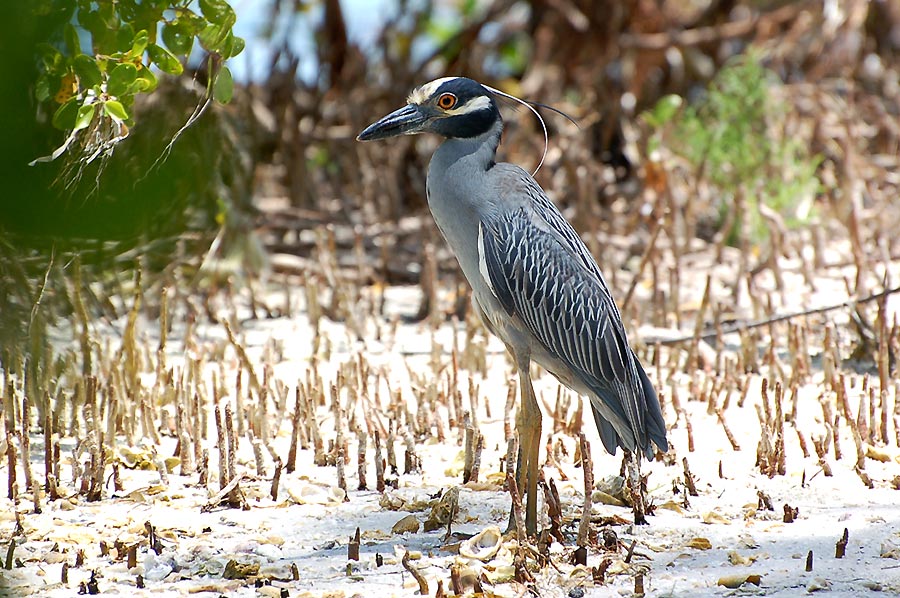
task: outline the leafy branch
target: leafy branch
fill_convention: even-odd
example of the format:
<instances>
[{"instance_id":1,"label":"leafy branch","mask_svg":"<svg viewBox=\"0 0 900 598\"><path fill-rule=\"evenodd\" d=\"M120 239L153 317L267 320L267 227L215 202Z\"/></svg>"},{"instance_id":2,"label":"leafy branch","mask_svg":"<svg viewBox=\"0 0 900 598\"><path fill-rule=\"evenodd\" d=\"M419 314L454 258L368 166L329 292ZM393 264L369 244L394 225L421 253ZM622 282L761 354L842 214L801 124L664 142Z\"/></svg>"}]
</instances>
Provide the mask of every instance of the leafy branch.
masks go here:
<instances>
[{"instance_id":1,"label":"leafy branch","mask_svg":"<svg viewBox=\"0 0 900 598\"><path fill-rule=\"evenodd\" d=\"M232 34L237 15L225 0L199 0L199 11L195 10L193 0L120 0L116 2L83 0L42 0L33 7L37 16L60 23L50 41L37 47L39 74L35 86L35 96L42 109L52 113L51 125L66 133L66 139L51 155L35 159L32 164L54 160L70 149L74 149L77 161L87 165L99 156L109 155L117 143L127 137L134 122L134 101L139 94L154 92L158 84L156 71L177 76L184 72L184 65L197 44L206 53L209 66L208 97L227 104L233 94L233 78L224 61L238 55L244 48L245 40Z\"/></svg>"}]
</instances>

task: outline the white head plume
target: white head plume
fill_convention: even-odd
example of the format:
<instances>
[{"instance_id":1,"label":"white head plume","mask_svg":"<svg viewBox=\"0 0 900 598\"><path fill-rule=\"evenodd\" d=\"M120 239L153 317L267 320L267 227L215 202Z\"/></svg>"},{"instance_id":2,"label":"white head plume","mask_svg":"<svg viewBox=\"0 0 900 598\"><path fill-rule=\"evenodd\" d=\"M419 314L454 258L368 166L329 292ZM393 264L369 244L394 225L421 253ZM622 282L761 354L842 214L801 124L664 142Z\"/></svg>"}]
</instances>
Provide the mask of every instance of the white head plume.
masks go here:
<instances>
[{"instance_id":1,"label":"white head plume","mask_svg":"<svg viewBox=\"0 0 900 598\"><path fill-rule=\"evenodd\" d=\"M544 139L544 147L541 159L532 173L533 177L539 171L545 160L548 151L549 143L549 137L547 128L544 120L535 107L540 107L549 109L563 116L568 120L577 126L577 122L567 114L556 108L541 103L524 100L484 84L481 85L492 93L507 99L512 100L527 107L538 119L542 128Z\"/></svg>"}]
</instances>

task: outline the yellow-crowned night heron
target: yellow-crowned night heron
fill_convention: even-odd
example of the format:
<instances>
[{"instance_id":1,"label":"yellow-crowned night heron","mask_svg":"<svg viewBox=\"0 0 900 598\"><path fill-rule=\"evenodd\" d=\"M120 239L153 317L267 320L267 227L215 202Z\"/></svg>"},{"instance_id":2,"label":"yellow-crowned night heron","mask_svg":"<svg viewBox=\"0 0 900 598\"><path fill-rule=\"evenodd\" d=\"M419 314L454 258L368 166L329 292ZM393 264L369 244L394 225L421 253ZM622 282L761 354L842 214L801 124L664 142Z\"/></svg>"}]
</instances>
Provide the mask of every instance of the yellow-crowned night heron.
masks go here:
<instances>
[{"instance_id":1,"label":"yellow-crowned night heron","mask_svg":"<svg viewBox=\"0 0 900 598\"><path fill-rule=\"evenodd\" d=\"M433 217L456 256L473 292L474 304L488 330L504 341L516 364L521 388L521 406L517 423L520 438L519 487L526 492L526 531L535 534L537 522L537 478L542 415L531 382L529 363L533 359L568 387L588 397L604 447L613 455L619 445L636 456L630 461L637 474L641 451L653 459L653 446L667 451L666 431L657 396L644 370L629 345L621 318L600 270L584 243L530 174L515 164L494 162L503 126L496 99L499 92L464 77L438 78L412 91L407 105L367 127L357 138L365 141L430 131L446 138L433 155L427 175L427 198ZM520 475L524 468L526 477L524 486Z\"/></svg>"}]
</instances>

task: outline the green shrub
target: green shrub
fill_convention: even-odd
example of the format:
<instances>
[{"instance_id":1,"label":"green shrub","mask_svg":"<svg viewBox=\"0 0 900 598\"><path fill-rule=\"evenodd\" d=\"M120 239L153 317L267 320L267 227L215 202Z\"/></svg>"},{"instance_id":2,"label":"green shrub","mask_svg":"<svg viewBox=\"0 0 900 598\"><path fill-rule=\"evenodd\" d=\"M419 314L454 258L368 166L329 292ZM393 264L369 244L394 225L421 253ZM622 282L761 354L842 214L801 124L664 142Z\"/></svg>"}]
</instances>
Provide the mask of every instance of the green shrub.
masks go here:
<instances>
[{"instance_id":1,"label":"green shrub","mask_svg":"<svg viewBox=\"0 0 900 598\"><path fill-rule=\"evenodd\" d=\"M762 204L779 213L790 227L808 219L812 198L820 186L816 173L821 157L811 155L803 141L784 132L789 108L776 92L782 84L773 72L763 66L755 52L736 57L718 72L701 100L680 110L681 98L665 97L645 117L645 121L658 132L652 140L655 145L663 144L673 153L687 160L700 179L708 180L722 195L718 206L720 227L729 221L728 212L735 209L737 197L742 199L746 209L734 216L730 230L726 231L726 241L735 246L744 231L751 240L758 242L768 237L768 228L758 209Z\"/></svg>"}]
</instances>

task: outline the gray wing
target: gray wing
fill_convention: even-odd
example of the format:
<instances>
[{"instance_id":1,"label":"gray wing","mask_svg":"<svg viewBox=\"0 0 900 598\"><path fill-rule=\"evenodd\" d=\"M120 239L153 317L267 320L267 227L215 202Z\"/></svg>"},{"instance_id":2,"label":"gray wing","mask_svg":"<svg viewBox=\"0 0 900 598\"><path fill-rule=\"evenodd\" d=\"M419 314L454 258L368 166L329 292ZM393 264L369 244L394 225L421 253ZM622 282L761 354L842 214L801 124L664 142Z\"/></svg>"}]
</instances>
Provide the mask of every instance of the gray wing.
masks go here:
<instances>
[{"instance_id":1,"label":"gray wing","mask_svg":"<svg viewBox=\"0 0 900 598\"><path fill-rule=\"evenodd\" d=\"M645 372L629 347L620 315L595 261L577 234L544 194L538 188L528 190L536 201L530 206L523 206L483 224L483 259L493 292L509 315L518 317L547 352L561 360L581 383L592 391L605 407L605 416L593 409L604 446L612 454L619 445L629 450L642 449L649 456L653 455L650 440L666 451L665 427L656 395Z\"/></svg>"}]
</instances>

